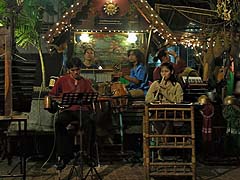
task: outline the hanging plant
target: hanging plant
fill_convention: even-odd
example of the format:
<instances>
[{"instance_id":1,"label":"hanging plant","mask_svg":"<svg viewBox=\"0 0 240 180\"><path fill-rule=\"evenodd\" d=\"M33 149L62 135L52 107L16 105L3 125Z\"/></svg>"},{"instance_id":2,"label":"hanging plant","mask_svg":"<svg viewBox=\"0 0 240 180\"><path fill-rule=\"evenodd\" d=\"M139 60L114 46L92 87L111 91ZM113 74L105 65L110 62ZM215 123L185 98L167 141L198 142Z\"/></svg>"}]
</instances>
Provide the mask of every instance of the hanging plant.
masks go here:
<instances>
[{"instance_id":1,"label":"hanging plant","mask_svg":"<svg viewBox=\"0 0 240 180\"><path fill-rule=\"evenodd\" d=\"M217 7L217 9L218 17L226 21L230 21L231 19L232 12L231 5L231 1L229 0L218 0Z\"/></svg>"},{"instance_id":2,"label":"hanging plant","mask_svg":"<svg viewBox=\"0 0 240 180\"><path fill-rule=\"evenodd\" d=\"M45 68L43 56L42 52L41 37L42 20L44 11L50 14L55 14L56 12L54 11L53 4L48 0L44 0L40 1L36 0L25 0L22 8L17 17L16 22L15 36L16 40L16 44L21 47L26 49L30 47L30 46L36 48L37 52L38 52L41 65L42 77L42 81L41 85L45 88L46 87L45 72Z\"/></svg>"}]
</instances>

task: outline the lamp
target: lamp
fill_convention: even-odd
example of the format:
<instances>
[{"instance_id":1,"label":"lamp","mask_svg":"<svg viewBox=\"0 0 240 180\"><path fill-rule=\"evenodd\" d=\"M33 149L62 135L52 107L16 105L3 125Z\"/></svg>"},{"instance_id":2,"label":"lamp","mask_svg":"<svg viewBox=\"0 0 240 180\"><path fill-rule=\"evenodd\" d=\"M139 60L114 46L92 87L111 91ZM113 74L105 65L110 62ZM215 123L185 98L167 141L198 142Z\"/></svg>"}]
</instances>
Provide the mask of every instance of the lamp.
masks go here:
<instances>
[{"instance_id":1,"label":"lamp","mask_svg":"<svg viewBox=\"0 0 240 180\"><path fill-rule=\"evenodd\" d=\"M128 36L127 41L130 43L135 43L137 41L137 37L135 33L128 33Z\"/></svg>"},{"instance_id":2,"label":"lamp","mask_svg":"<svg viewBox=\"0 0 240 180\"><path fill-rule=\"evenodd\" d=\"M89 42L90 40L89 34L83 33L85 34L81 34L80 39L82 42Z\"/></svg>"}]
</instances>

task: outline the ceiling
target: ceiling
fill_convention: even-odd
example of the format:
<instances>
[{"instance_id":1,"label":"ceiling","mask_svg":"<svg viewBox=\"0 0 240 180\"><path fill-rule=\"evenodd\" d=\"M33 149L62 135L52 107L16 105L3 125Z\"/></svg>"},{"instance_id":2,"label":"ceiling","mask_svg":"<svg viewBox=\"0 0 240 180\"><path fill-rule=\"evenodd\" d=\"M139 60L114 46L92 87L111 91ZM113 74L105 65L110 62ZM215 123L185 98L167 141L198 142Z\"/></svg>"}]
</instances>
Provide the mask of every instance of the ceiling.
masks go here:
<instances>
[{"instance_id":1,"label":"ceiling","mask_svg":"<svg viewBox=\"0 0 240 180\"><path fill-rule=\"evenodd\" d=\"M231 24L224 21L219 18L216 10L217 8L217 0L148 0L148 2L157 12L161 18L178 39L185 39L186 42L193 41L206 41L210 37L213 32L218 32L223 31L223 26L225 30L230 30Z\"/></svg>"},{"instance_id":2,"label":"ceiling","mask_svg":"<svg viewBox=\"0 0 240 180\"><path fill-rule=\"evenodd\" d=\"M214 28L217 32L223 29L224 21L221 21L217 14L216 9L217 0L148 0L148 2L155 10L159 16L161 20L165 21L164 29L167 29L167 31L173 33L174 36L178 41L183 42L184 40L184 44L195 44L199 41L206 41L210 36ZM156 44L163 40L159 39L161 32L157 30L156 35ZM140 8L140 9L145 16L149 13L146 9L146 13L144 10L144 6ZM132 0L137 4L140 0ZM229 25L224 27L226 29L230 27ZM154 27L156 28L161 30L161 27ZM144 1L141 0L141 2L146 2Z\"/></svg>"},{"instance_id":3,"label":"ceiling","mask_svg":"<svg viewBox=\"0 0 240 180\"><path fill-rule=\"evenodd\" d=\"M207 9L211 9L211 6L214 4L216 4L217 0L148 0L148 3L152 6L154 6L156 3L161 4L165 4L179 6L188 6L202 8Z\"/></svg>"}]
</instances>

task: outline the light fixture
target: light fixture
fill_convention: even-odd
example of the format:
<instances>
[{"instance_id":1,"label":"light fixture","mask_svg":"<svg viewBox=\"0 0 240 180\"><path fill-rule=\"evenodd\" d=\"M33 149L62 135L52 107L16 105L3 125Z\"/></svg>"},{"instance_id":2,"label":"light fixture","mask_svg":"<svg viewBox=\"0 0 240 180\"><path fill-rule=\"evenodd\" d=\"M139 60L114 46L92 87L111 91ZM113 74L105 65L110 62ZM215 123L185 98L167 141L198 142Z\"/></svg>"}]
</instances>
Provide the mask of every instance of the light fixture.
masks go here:
<instances>
[{"instance_id":1,"label":"light fixture","mask_svg":"<svg viewBox=\"0 0 240 180\"><path fill-rule=\"evenodd\" d=\"M135 33L128 33L128 36L127 41L130 43L135 43L137 41L137 37Z\"/></svg>"},{"instance_id":2,"label":"light fixture","mask_svg":"<svg viewBox=\"0 0 240 180\"><path fill-rule=\"evenodd\" d=\"M80 40L83 42L89 42L90 40L89 34L85 33L84 33L80 35Z\"/></svg>"}]
</instances>

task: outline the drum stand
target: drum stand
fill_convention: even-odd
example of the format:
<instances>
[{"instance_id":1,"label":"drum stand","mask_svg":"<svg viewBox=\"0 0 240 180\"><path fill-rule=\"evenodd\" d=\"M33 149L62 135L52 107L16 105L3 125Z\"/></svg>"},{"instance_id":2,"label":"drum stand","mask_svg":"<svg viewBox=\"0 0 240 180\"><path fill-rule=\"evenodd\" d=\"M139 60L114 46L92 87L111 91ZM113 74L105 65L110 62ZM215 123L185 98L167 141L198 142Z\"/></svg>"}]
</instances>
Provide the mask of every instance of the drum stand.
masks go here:
<instances>
[{"instance_id":1,"label":"drum stand","mask_svg":"<svg viewBox=\"0 0 240 180\"><path fill-rule=\"evenodd\" d=\"M112 105L112 106L115 110L115 114L118 114L119 124L120 141L121 145L121 149L120 153L123 154L124 154L124 136L123 119L123 112L128 105L128 97L126 96L114 96L116 97L112 97L112 98L114 102Z\"/></svg>"},{"instance_id":2,"label":"drum stand","mask_svg":"<svg viewBox=\"0 0 240 180\"><path fill-rule=\"evenodd\" d=\"M80 107L79 115L79 119L80 135L79 133L80 141L79 152L75 155L75 159L73 164L68 175L68 179L70 180L75 172L78 177L82 180L86 180L89 175L95 173L95 174L99 180L102 180L95 167L96 163L93 160L92 154L88 155L84 155L83 146L83 135L82 124L83 126L82 119L82 111ZM94 102L96 102L98 94L96 93L64 93L62 99L62 106L69 105L92 105L93 111L95 114L95 106ZM89 169L85 176L84 175L83 169L84 165L84 160L88 163L86 163L89 167ZM78 169L76 168L79 166L80 173L78 173ZM92 147L90 144L90 152L92 151ZM96 145L96 142L94 142L94 145ZM97 152L96 151L98 157L98 150ZM98 162L99 164L99 159Z\"/></svg>"}]
</instances>

